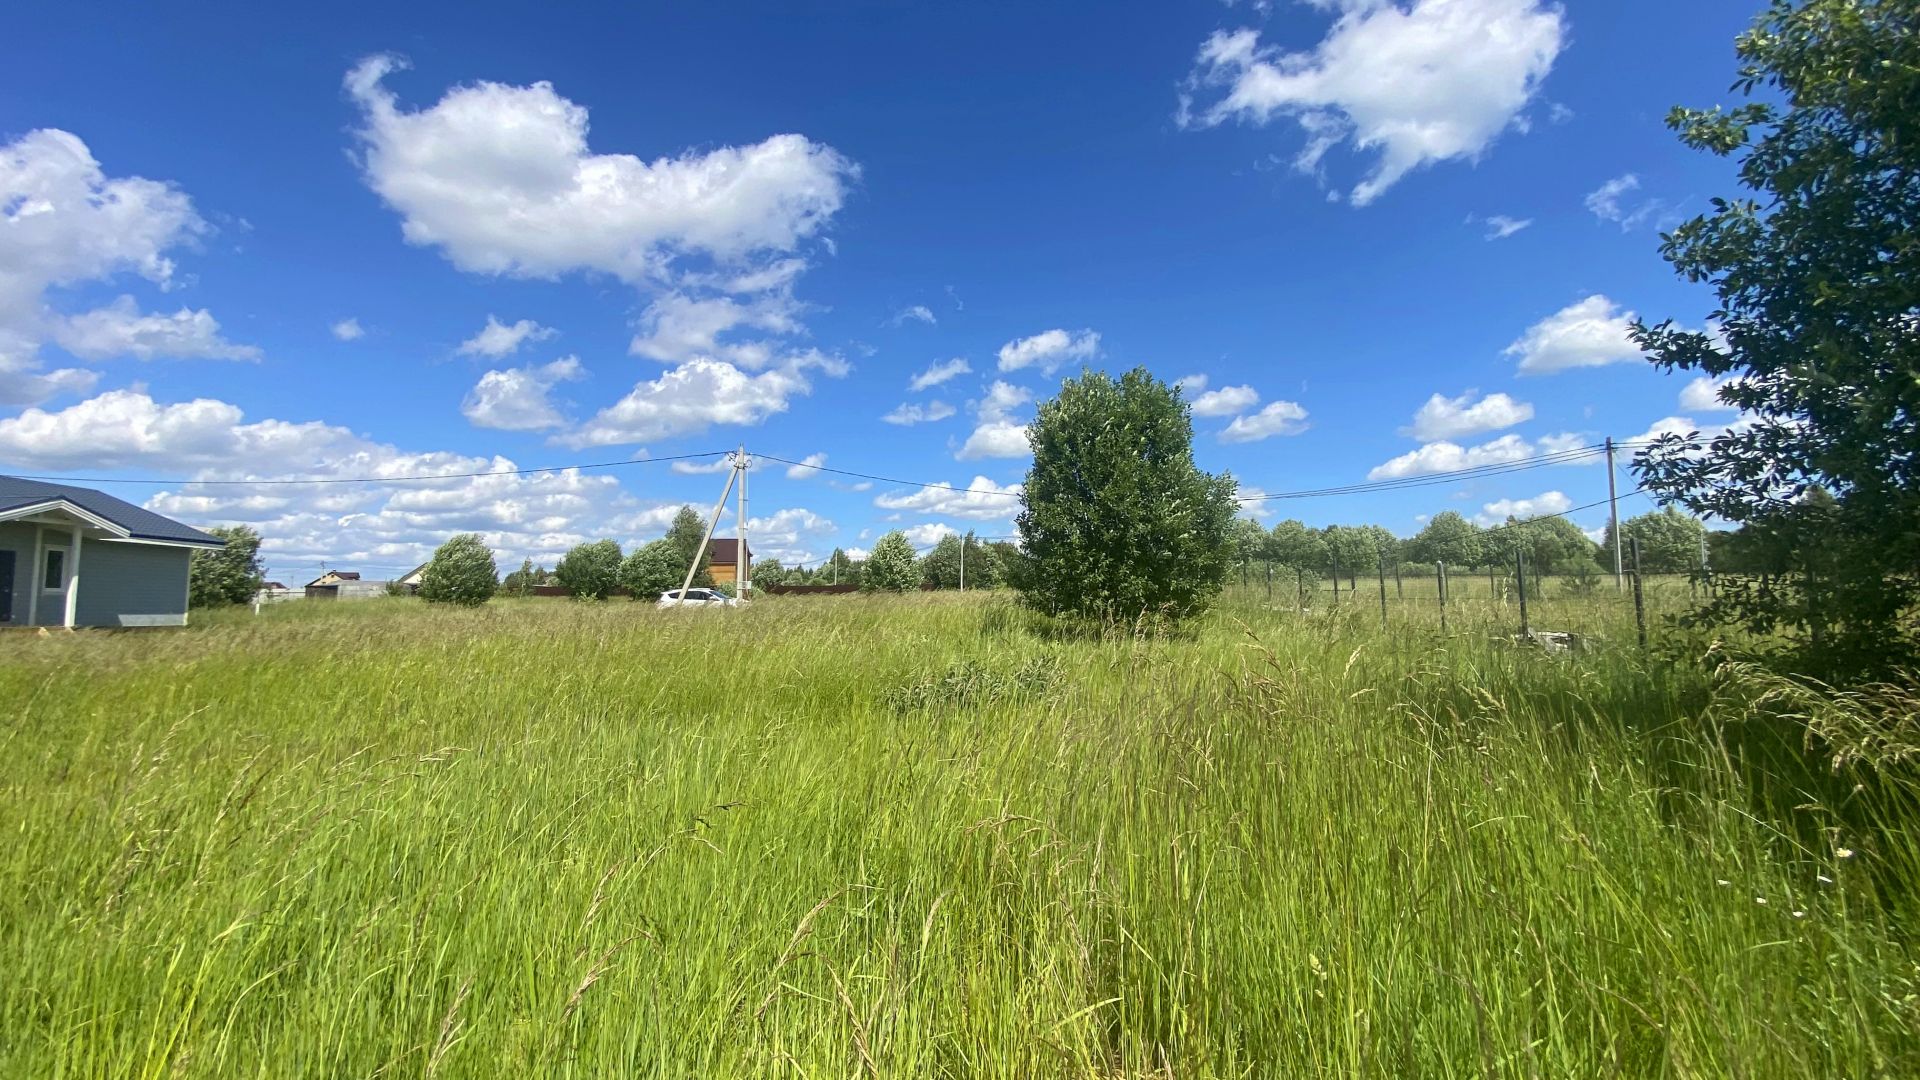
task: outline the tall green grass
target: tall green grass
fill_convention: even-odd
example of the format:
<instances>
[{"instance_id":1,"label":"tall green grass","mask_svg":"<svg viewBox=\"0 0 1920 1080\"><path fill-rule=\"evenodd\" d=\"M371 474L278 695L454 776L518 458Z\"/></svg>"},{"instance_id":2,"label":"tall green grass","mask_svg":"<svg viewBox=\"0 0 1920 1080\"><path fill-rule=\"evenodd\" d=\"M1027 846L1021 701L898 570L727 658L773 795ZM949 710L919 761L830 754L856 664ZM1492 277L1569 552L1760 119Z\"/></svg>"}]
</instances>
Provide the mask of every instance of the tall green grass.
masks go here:
<instances>
[{"instance_id":1,"label":"tall green grass","mask_svg":"<svg viewBox=\"0 0 1920 1080\"><path fill-rule=\"evenodd\" d=\"M1596 651L1556 658L1513 645L1502 614L1378 628L1377 610L1302 613L1244 595L1183 639L1122 643L1045 637L996 600L793 598L726 613L526 600L452 612L405 601L294 605L206 620L184 632L0 637L0 1076L1587 1076L1896 1076L1920 1074L1920 957L1907 930L1918 860L1898 789L1835 775L1799 752L1800 734L1722 706L1733 688L1637 652L1629 623Z\"/></svg>"}]
</instances>

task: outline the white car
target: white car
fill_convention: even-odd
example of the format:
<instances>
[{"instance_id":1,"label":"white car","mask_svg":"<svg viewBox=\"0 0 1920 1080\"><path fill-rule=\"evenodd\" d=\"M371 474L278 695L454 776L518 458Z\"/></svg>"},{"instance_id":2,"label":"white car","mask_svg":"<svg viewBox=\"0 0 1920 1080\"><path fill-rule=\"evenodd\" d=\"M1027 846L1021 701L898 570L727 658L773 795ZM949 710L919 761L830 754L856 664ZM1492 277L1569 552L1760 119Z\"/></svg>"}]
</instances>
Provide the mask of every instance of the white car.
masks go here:
<instances>
[{"instance_id":1,"label":"white car","mask_svg":"<svg viewBox=\"0 0 1920 1080\"><path fill-rule=\"evenodd\" d=\"M740 606L743 601L718 590L709 588L691 588L686 590L671 590L662 594L656 605L660 608L666 608L687 606L700 607L725 607Z\"/></svg>"}]
</instances>

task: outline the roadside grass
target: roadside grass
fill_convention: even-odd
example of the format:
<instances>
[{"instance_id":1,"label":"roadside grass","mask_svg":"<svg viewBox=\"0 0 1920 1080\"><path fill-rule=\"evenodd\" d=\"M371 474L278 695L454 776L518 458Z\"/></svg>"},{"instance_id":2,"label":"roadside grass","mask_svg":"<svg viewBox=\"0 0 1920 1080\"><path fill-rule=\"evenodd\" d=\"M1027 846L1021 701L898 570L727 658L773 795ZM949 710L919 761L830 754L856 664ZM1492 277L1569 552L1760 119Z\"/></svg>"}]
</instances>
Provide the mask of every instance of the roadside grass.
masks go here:
<instances>
[{"instance_id":1,"label":"roadside grass","mask_svg":"<svg viewBox=\"0 0 1920 1080\"><path fill-rule=\"evenodd\" d=\"M221 613L181 632L0 639L0 822L0 1076L1022 1076L1582 1075L1888 1077L1920 1074L1920 957L1909 932L1919 868L1910 786L1888 774L1832 769L1802 752L1802 732L1737 703L1742 687L1638 651L1616 600L1583 613L1605 629L1602 648L1566 657L1517 646L1497 601L1380 628L1377 606L1303 612L1243 589L1188 638L1143 642L1041 637L998 597L789 598L722 613L516 599L465 612L387 600Z\"/></svg>"}]
</instances>

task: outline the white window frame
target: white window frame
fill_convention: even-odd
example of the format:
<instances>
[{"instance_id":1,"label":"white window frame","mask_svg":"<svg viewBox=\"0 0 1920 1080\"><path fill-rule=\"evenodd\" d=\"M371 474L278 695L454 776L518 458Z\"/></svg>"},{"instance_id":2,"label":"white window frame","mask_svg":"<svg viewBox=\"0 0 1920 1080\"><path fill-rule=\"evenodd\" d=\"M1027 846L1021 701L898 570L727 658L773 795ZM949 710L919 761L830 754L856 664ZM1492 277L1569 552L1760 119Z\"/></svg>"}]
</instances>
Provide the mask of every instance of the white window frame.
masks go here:
<instances>
[{"instance_id":1,"label":"white window frame","mask_svg":"<svg viewBox=\"0 0 1920 1080\"><path fill-rule=\"evenodd\" d=\"M71 545L54 545L48 544L42 546L40 564L36 571L41 593L59 593L64 591L67 586ZM57 553L60 557L59 585L50 586L46 584L47 572L51 567L51 557Z\"/></svg>"}]
</instances>

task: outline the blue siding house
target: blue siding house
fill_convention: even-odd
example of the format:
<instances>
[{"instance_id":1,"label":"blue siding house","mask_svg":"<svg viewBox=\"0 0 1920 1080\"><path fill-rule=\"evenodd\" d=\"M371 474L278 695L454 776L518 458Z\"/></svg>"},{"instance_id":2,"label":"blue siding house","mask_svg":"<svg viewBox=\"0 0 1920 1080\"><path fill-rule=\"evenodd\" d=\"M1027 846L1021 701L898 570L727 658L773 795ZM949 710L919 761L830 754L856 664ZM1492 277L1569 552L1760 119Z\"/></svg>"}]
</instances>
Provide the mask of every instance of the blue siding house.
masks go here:
<instances>
[{"instance_id":1,"label":"blue siding house","mask_svg":"<svg viewBox=\"0 0 1920 1080\"><path fill-rule=\"evenodd\" d=\"M225 545L220 539L96 490L0 475L0 626L130 627L186 625L190 561L194 550L216 550Z\"/></svg>"}]
</instances>

